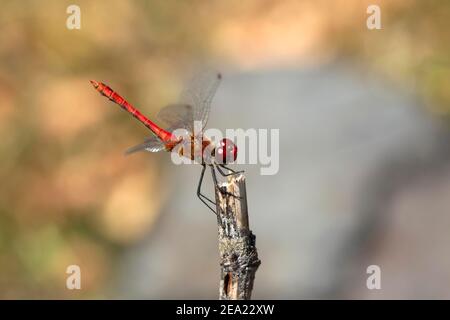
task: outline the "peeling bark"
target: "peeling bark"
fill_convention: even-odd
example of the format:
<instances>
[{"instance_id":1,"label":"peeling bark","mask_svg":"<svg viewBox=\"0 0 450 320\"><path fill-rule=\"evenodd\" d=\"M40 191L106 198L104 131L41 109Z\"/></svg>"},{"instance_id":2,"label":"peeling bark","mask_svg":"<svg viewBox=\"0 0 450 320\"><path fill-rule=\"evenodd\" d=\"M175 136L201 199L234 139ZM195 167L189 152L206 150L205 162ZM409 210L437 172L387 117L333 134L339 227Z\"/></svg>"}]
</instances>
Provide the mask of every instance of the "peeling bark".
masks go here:
<instances>
[{"instance_id":1,"label":"peeling bark","mask_svg":"<svg viewBox=\"0 0 450 320\"><path fill-rule=\"evenodd\" d=\"M227 192L228 194L221 192L217 188L215 193L217 206L217 212L219 249L220 265L221 269L219 294L221 300L249 300L251 296L256 271L260 264L255 245L255 237L249 228L245 179L244 174L234 175L229 177L228 182L221 184L220 189Z\"/></svg>"}]
</instances>

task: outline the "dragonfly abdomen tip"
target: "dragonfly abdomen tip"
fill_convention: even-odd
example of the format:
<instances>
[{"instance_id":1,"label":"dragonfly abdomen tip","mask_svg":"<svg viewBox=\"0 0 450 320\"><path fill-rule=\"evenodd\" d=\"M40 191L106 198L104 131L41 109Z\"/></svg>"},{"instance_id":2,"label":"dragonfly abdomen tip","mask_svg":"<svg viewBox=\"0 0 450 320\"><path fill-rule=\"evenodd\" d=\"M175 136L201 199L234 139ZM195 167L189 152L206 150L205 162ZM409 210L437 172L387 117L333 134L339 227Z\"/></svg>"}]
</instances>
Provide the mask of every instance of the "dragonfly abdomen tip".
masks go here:
<instances>
[{"instance_id":1,"label":"dragonfly abdomen tip","mask_svg":"<svg viewBox=\"0 0 450 320\"><path fill-rule=\"evenodd\" d=\"M97 88L99 85L99 83L98 82L94 80L90 80L91 84L95 87L93 88Z\"/></svg>"}]
</instances>

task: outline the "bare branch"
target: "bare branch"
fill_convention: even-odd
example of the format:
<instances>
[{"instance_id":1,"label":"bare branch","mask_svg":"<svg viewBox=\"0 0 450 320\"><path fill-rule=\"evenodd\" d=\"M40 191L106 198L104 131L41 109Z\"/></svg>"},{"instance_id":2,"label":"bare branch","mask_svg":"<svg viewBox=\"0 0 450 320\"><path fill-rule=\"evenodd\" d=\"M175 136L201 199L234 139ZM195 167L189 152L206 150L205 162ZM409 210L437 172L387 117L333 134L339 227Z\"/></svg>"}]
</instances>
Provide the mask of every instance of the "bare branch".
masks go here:
<instances>
[{"instance_id":1,"label":"bare branch","mask_svg":"<svg viewBox=\"0 0 450 320\"><path fill-rule=\"evenodd\" d=\"M246 300L251 298L255 274L260 264L255 245L255 237L249 229L249 223L247 207L247 199L245 181L243 174L229 176L228 182L221 185L219 191L216 187L216 193L218 228L219 250L220 263L221 271L219 292L221 300Z\"/></svg>"}]
</instances>

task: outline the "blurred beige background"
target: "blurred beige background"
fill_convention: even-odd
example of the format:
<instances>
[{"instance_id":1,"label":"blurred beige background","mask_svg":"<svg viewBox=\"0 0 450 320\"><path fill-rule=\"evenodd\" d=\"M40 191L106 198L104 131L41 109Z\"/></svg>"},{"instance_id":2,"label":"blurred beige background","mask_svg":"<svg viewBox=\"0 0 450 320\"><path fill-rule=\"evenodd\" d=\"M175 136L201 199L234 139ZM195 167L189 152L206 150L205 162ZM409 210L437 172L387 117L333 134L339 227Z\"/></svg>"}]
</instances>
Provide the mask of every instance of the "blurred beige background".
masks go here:
<instances>
[{"instance_id":1,"label":"blurred beige background","mask_svg":"<svg viewBox=\"0 0 450 320\"><path fill-rule=\"evenodd\" d=\"M449 182L447 119L450 111L449 2L440 1L252 1L76 1L81 9L81 30L66 29L67 8L73 1L31 1L3 3L0 15L0 181L0 298L91 298L114 297L164 298L215 298L218 271L214 220L194 195L199 170L172 166L168 154L142 154L125 158L122 151L146 137L146 129L99 95L91 88L90 79L106 82L152 118L163 105L174 101L183 86L183 79L199 66L210 65L224 73L224 81L213 104L210 126L227 127L281 128L281 174L271 177L258 176L258 168L248 167L251 220L263 264L257 274L254 297L269 298L341 297L356 298L449 298L450 265L446 253L450 239L447 235ZM364 286L366 265L381 264L384 290L370 293ZM77 263L82 269L82 291L66 290L66 266ZM367 5L378 4L381 8L382 30L366 29ZM277 228L267 205L268 197L275 210L285 214ZM177 240L177 231L195 235L189 245ZM182 261L180 251L193 253ZM295 184L293 176L308 183ZM289 148L294 139L301 147ZM268 195L257 187L267 185Z\"/></svg>"}]
</instances>

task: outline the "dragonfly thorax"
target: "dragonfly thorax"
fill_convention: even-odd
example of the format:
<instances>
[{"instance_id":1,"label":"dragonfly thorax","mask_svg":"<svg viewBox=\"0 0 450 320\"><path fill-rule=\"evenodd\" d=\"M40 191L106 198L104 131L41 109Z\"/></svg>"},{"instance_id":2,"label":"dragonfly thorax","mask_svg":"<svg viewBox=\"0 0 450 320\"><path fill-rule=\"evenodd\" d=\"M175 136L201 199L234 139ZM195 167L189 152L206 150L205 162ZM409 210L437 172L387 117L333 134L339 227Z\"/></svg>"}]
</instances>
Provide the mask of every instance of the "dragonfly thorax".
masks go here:
<instances>
[{"instance_id":1,"label":"dragonfly thorax","mask_svg":"<svg viewBox=\"0 0 450 320\"><path fill-rule=\"evenodd\" d=\"M223 164L233 163L237 157L237 147L230 139L224 138L216 145L209 139L204 136L200 139L196 139L192 136L187 139L182 139L175 143L175 145L168 148L169 151L175 151L180 155L202 163L211 163L214 159L216 163Z\"/></svg>"}]
</instances>

